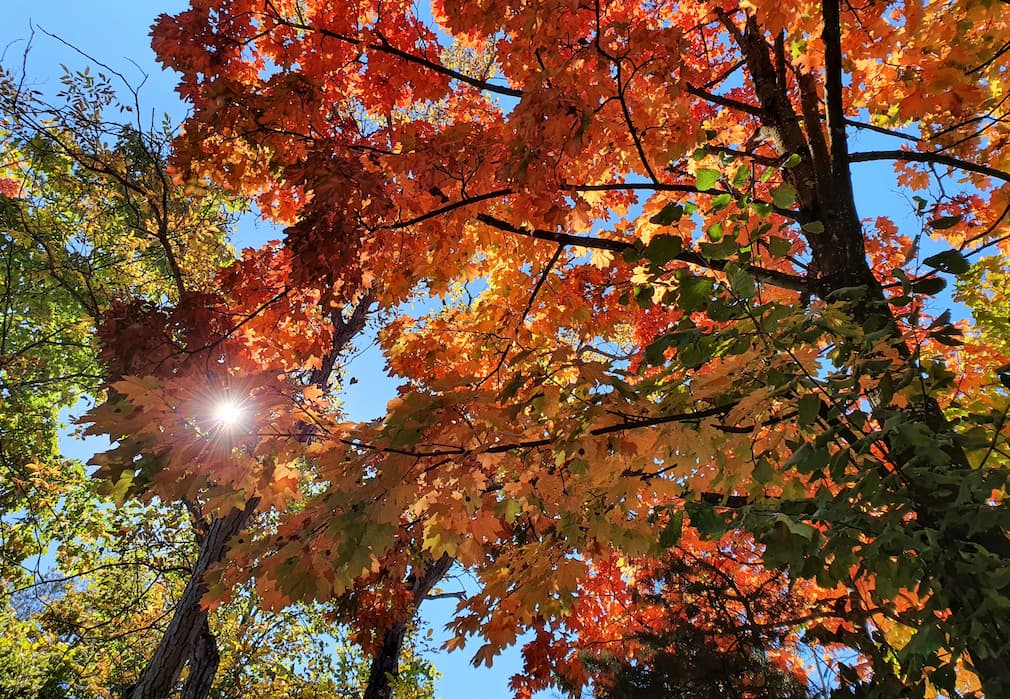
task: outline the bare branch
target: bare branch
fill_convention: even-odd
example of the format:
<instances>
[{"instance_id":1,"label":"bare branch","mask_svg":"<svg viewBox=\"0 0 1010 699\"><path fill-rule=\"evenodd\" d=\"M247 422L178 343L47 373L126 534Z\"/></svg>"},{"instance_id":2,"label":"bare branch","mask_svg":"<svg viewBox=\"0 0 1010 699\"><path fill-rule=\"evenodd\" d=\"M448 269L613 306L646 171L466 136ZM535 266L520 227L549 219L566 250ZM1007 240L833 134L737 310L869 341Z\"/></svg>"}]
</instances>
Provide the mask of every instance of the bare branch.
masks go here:
<instances>
[{"instance_id":1,"label":"bare branch","mask_svg":"<svg viewBox=\"0 0 1010 699\"><path fill-rule=\"evenodd\" d=\"M943 165L986 176L1006 182L1010 182L1010 173L983 165L973 163L940 153L897 150L874 151L851 153L848 157L849 163L889 160L929 163Z\"/></svg>"}]
</instances>

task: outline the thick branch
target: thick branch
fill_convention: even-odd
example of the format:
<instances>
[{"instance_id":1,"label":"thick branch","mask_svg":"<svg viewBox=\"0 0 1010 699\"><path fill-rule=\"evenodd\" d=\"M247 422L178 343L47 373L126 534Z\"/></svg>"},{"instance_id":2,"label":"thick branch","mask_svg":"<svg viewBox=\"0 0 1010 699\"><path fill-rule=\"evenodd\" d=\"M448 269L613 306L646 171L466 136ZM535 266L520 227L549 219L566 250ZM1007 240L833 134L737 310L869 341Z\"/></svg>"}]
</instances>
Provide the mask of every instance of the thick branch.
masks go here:
<instances>
[{"instance_id":1,"label":"thick branch","mask_svg":"<svg viewBox=\"0 0 1010 699\"><path fill-rule=\"evenodd\" d=\"M873 151L852 153L847 157L850 163L890 160L936 164L979 174L1010 183L1010 173L983 165L969 162L951 156L938 153L897 150L889 150L887 151Z\"/></svg>"},{"instance_id":2,"label":"thick branch","mask_svg":"<svg viewBox=\"0 0 1010 699\"><path fill-rule=\"evenodd\" d=\"M829 142L830 159L832 176L840 181L843 177L848 183L848 151L843 100L843 76L839 0L822 0L823 29L822 34L825 56L824 82L825 102L825 113ZM813 128L814 124L808 124L808 130Z\"/></svg>"},{"instance_id":3,"label":"thick branch","mask_svg":"<svg viewBox=\"0 0 1010 699\"><path fill-rule=\"evenodd\" d=\"M560 245L575 246L604 250L619 253L634 249L634 245L628 242L615 240L583 237L565 233L519 227L490 215L482 213L477 216L478 220L502 231L531 238L550 241ZM751 266L737 262L757 279L775 286L801 292L808 291L809 287L806 278L784 272ZM694 251L683 251L674 258L679 261L717 271L723 271L728 263L727 260L709 259Z\"/></svg>"},{"instance_id":4,"label":"thick branch","mask_svg":"<svg viewBox=\"0 0 1010 699\"><path fill-rule=\"evenodd\" d=\"M368 317L368 312L375 298L370 294L364 294L353 309L349 317L345 320L341 308L334 308L331 313L331 318L334 328L328 352L323 358L319 367L312 372L309 379L310 383L324 389L328 387L332 378L333 370L340 355L346 351L353 338L363 329Z\"/></svg>"}]
</instances>

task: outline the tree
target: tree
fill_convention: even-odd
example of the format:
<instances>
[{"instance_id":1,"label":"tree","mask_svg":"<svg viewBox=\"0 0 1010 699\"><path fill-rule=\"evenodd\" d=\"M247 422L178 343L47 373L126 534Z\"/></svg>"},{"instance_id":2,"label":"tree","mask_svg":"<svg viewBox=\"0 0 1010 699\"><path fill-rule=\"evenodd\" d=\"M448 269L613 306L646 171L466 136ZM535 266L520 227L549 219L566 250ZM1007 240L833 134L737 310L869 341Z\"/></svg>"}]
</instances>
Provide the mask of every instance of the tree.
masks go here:
<instances>
[{"instance_id":1,"label":"tree","mask_svg":"<svg viewBox=\"0 0 1010 699\"><path fill-rule=\"evenodd\" d=\"M11 515L3 562L4 577L10 579L19 561L42 552L32 548L32 539L50 541L53 533L45 528L61 525L45 517L62 495L81 487L81 474L61 458L56 444L61 412L71 408L86 395L96 393L103 377L92 335L114 299L127 294L146 299L174 298L182 284L204 287L232 253L223 240L230 218L222 192L210 188L200 196L186 196L165 177L164 164L172 130L145 129L138 116L133 123L106 122L102 112L115 109L137 111L137 93L132 104L117 102L110 77L88 71L63 77L63 105L53 107L12 73L0 72L0 230L3 234L3 323L0 339L3 403L0 412L0 458L5 472L0 504Z\"/></svg>"},{"instance_id":2,"label":"tree","mask_svg":"<svg viewBox=\"0 0 1010 699\"><path fill-rule=\"evenodd\" d=\"M950 368L979 357L977 346L1002 342L960 325L935 310L936 296L984 248L1004 254L1009 181L1006 123L1007 16L1001 3L972 1L847 5L838 2L516 3L436 1L430 10L443 35L408 4L203 0L155 25L154 45L194 108L177 152L180 177L255 195L263 211L290 224L284 245L285 293L328 309L369 297L391 316L379 336L390 368L404 383L381 424L347 424L324 403L275 382L276 367L245 351L243 375L271 366L249 395L290 395L270 402L231 459L250 452L306 461L320 491L280 524L280 538L235 545L223 582L251 577L270 600L347 598L394 621L414 614L422 572L449 556L476 573L482 589L465 602L454 628L486 639L474 660L487 662L524 627L555 633L580 604L592 564L617 555L662 557L686 520L706 536L747 530L767 567L839 592L838 612L849 626L807 622L808 632L858 652L874 679L840 667L846 688L876 696L953 692L965 668L977 674L988 697L1007 695L1010 637L1007 521L1003 360L978 366L972 382L961 385ZM199 429L167 429L192 369L179 364L177 373L119 383L125 406L95 411L96 428L108 430L129 409L115 463L146 476L157 453L158 493L190 481L189 455L203 443ZM888 161L913 202L913 229L883 210L861 219L852 180L869 163ZM314 325L284 341L285 368L316 361ZM483 70L456 69L444 60L441 35L463 42ZM416 318L400 304L421 289L444 303ZM193 316L186 329L231 339L235 331ZM242 343L275 342L268 328L244 324ZM880 149L857 151L852 145L857 134L871 134ZM447 118L434 122L417 115L436 103ZM209 601L227 599L226 585L211 586Z\"/></svg>"},{"instance_id":3,"label":"tree","mask_svg":"<svg viewBox=\"0 0 1010 699\"><path fill-rule=\"evenodd\" d=\"M523 649L527 676L513 679L513 689L527 696L553 682L576 693L592 678L592 695L599 697L792 697L798 699L813 696L804 660L816 652L812 641L799 633L808 621L847 623L833 610L839 601L837 594L827 595L812 584L791 580L781 571L765 570L753 541L739 536L704 542L692 528L686 528L677 546L660 558L642 557L637 560L620 557L597 561L591 574L579 585L579 599L557 633L549 633L541 626Z\"/></svg>"},{"instance_id":4,"label":"tree","mask_svg":"<svg viewBox=\"0 0 1010 699\"><path fill-rule=\"evenodd\" d=\"M139 94L118 75L84 71L63 76L62 103L54 106L11 73L0 76L1 228L4 248L3 397L0 426L4 474L0 612L7 630L0 645L0 696L119 696L135 684L190 581L207 538L199 497L183 502L128 499L130 484L105 490L80 463L62 456L56 438L62 412L97 390L114 366L101 363L94 331L131 303L142 309L173 303L209 286L220 268L234 259L225 238L240 202L215 188L187 188L172 182L165 166L173 128L106 120L107 111L139 114ZM189 674L183 677L187 696L354 696L369 669L339 628L323 621L330 611L322 605L301 605L265 612L253 590L243 590L202 624L197 647L189 649ZM400 686L404 697L431 697L435 673L430 663L416 655L412 636L405 645L408 672ZM249 535L268 536L274 523L266 513L248 521ZM117 77L126 85L133 102L120 103L112 86Z\"/></svg>"}]
</instances>

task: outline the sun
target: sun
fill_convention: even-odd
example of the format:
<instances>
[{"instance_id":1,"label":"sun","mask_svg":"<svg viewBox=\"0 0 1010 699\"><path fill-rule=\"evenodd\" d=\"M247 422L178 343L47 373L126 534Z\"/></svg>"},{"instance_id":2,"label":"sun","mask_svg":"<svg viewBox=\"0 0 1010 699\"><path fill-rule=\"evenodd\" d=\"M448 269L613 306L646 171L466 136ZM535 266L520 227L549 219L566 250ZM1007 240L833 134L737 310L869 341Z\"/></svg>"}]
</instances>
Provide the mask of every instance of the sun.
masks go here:
<instances>
[{"instance_id":1,"label":"sun","mask_svg":"<svg viewBox=\"0 0 1010 699\"><path fill-rule=\"evenodd\" d=\"M231 428L240 424L245 416L245 412L242 406L239 402L232 399L222 399L215 404L211 415L213 420L222 428Z\"/></svg>"}]
</instances>

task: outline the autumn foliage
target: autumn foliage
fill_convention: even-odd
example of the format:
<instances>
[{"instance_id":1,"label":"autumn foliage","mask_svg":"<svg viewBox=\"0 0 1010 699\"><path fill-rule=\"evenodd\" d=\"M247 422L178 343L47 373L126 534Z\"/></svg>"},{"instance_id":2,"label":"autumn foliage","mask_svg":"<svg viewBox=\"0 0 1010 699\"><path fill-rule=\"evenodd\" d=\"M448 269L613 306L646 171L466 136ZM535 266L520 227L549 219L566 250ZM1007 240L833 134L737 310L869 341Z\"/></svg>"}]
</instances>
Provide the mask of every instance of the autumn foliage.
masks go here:
<instances>
[{"instance_id":1,"label":"autumn foliage","mask_svg":"<svg viewBox=\"0 0 1010 699\"><path fill-rule=\"evenodd\" d=\"M480 581L452 624L459 637L481 636L475 662L488 662L527 629L535 633L516 690L618 686L630 660L683 662L700 643L715 649L740 671L730 678L739 697L805 691L804 654L821 653L835 666L837 690L867 696L918 696L981 684L991 698L1006 694L1010 636L1006 487L1007 343L1000 319L953 321L945 287L958 280L986 279L984 290L962 289L970 304L1003 306L1010 168L1005 102L1010 54L1005 3L972 1L841 4L835 0L679 2L435 2L422 13L413 3L315 0L194 0L189 10L156 21L153 45L194 110L176 144L175 177L195 188L212 183L255 198L263 214L287 226L283 243L248 252L205 291L183 295L172 306L117 305L104 326L111 398L89 418L119 446L100 458L103 474L125 493L200 501L223 518L234 509L278 512L276 535L235 537L224 560L211 568L204 605L220 605L237 583L253 584L267 606L338 599L336 618L358 626L357 637L380 656L451 559ZM350 423L314 372L332 369L353 317L381 318L377 341L400 388L381 421ZM200 407L222 392L248 405L248 421L233 432L207 422ZM889 174L891 162L902 196L856 203L852 182Z\"/></svg>"}]
</instances>

